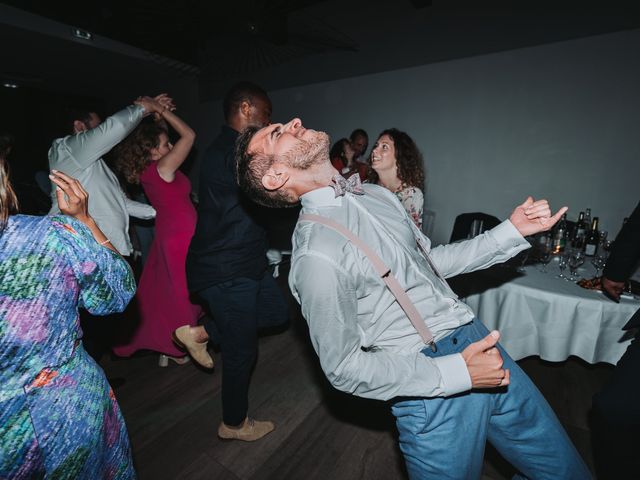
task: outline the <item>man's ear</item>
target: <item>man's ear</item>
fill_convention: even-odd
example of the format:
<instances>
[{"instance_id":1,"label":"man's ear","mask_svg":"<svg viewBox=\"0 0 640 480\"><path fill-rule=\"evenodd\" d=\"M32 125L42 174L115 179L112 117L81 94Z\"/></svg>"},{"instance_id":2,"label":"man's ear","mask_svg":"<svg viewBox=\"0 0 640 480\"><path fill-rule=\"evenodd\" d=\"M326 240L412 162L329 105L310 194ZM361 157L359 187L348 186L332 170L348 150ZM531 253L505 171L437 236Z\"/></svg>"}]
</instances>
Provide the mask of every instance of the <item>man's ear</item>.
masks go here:
<instances>
[{"instance_id":1,"label":"man's ear","mask_svg":"<svg viewBox=\"0 0 640 480\"><path fill-rule=\"evenodd\" d=\"M261 180L264 188L269 191L273 191L277 190L281 188L286 184L289 179L289 175L287 171L280 165L274 164L264 175Z\"/></svg>"},{"instance_id":2,"label":"man's ear","mask_svg":"<svg viewBox=\"0 0 640 480\"><path fill-rule=\"evenodd\" d=\"M79 120L74 120L73 124L74 132L74 133L78 133L84 131L88 129L85 123Z\"/></svg>"},{"instance_id":3,"label":"man's ear","mask_svg":"<svg viewBox=\"0 0 640 480\"><path fill-rule=\"evenodd\" d=\"M241 102L239 109L242 116L248 119L250 115L251 105L247 100Z\"/></svg>"}]
</instances>

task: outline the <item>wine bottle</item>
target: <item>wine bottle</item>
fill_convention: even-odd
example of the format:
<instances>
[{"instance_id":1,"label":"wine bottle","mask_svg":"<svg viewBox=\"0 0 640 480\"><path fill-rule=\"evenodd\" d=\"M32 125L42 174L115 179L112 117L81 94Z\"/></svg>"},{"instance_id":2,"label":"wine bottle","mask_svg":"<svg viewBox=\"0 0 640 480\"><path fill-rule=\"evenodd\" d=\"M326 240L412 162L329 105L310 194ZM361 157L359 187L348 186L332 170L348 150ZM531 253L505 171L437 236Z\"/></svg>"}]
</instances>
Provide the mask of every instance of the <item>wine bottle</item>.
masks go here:
<instances>
[{"instance_id":1,"label":"wine bottle","mask_svg":"<svg viewBox=\"0 0 640 480\"><path fill-rule=\"evenodd\" d=\"M591 229L587 235L585 241L585 255L590 256L594 256L597 250L599 241L598 222L599 221L598 217L594 217L591 225Z\"/></svg>"},{"instance_id":2,"label":"wine bottle","mask_svg":"<svg viewBox=\"0 0 640 480\"><path fill-rule=\"evenodd\" d=\"M584 218L585 226L585 235L587 231L588 232L592 222L591 213L591 209L587 207Z\"/></svg>"},{"instance_id":3,"label":"wine bottle","mask_svg":"<svg viewBox=\"0 0 640 480\"><path fill-rule=\"evenodd\" d=\"M567 231L566 216L566 212L561 219L555 227L553 235L552 253L556 254L564 252L566 244Z\"/></svg>"},{"instance_id":4,"label":"wine bottle","mask_svg":"<svg viewBox=\"0 0 640 480\"><path fill-rule=\"evenodd\" d=\"M587 227L585 221L585 215L582 211L579 213L579 217L575 227L573 236L572 241L572 246L577 249L583 249L586 233Z\"/></svg>"},{"instance_id":5,"label":"wine bottle","mask_svg":"<svg viewBox=\"0 0 640 480\"><path fill-rule=\"evenodd\" d=\"M599 241L597 251L597 255L600 256L606 256L608 251L607 244L609 243L607 239L608 235L608 231L600 231L599 234Z\"/></svg>"}]
</instances>

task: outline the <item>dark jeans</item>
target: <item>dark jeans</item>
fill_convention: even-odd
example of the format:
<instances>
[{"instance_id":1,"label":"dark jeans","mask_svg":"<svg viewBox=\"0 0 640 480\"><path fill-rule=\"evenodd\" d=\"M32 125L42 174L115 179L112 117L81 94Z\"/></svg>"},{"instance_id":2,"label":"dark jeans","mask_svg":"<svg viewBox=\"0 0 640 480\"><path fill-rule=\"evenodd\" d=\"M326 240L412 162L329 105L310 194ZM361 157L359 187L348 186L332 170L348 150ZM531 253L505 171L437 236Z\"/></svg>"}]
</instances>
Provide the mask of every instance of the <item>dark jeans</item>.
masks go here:
<instances>
[{"instance_id":1,"label":"dark jeans","mask_svg":"<svg viewBox=\"0 0 640 480\"><path fill-rule=\"evenodd\" d=\"M203 325L213 343L219 343L223 360L222 383L222 403L224 423L230 426L240 425L247 416L249 383L252 370L256 360L258 343L258 329L285 326L289 320L288 306L282 292L269 272L266 272L260 280L239 277L213 286L199 292L213 318L213 326L210 321Z\"/></svg>"}]
</instances>

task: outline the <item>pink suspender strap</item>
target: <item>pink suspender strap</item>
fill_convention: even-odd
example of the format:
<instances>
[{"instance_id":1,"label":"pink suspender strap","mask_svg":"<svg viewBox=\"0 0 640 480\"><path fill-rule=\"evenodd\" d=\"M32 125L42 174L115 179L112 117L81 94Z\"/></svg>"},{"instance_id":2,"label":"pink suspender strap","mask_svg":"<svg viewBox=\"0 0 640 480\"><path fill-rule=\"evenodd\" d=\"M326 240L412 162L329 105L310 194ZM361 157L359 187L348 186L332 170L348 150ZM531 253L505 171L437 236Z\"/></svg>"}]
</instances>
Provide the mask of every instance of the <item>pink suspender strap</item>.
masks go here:
<instances>
[{"instance_id":1,"label":"pink suspender strap","mask_svg":"<svg viewBox=\"0 0 640 480\"><path fill-rule=\"evenodd\" d=\"M298 220L319 223L336 231L345 237L367 257L376 271L380 276L396 299L418 333L422 339L424 343L428 345L435 351L435 345L432 334L425 324L421 316L407 294L389 268L375 252L355 234L341 224L333 220L323 216L312 214L302 214Z\"/></svg>"}]
</instances>

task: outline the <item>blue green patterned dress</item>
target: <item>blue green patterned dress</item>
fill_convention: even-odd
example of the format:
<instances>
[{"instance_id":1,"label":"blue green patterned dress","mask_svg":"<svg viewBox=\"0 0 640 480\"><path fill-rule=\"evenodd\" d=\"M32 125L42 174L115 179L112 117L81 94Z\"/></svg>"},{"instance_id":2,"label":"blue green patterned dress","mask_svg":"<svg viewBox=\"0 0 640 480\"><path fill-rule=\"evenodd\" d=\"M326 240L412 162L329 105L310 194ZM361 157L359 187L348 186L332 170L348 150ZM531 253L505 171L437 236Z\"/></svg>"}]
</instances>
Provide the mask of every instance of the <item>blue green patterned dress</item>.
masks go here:
<instances>
[{"instance_id":1,"label":"blue green patterned dress","mask_svg":"<svg viewBox=\"0 0 640 480\"><path fill-rule=\"evenodd\" d=\"M38 217L17 215L10 218L0 237L0 479L135 479L126 427L115 398L102 371L83 349L77 307L81 307L98 316L123 310L135 292L135 285L129 266L122 258L96 242L88 229L78 221L66 216Z\"/></svg>"}]
</instances>

